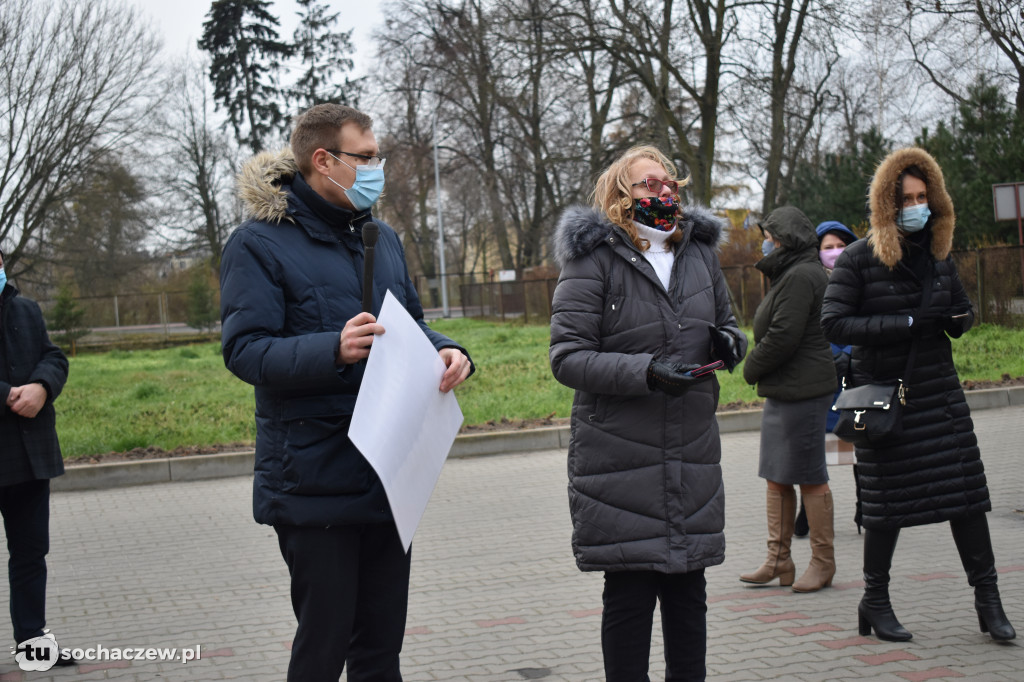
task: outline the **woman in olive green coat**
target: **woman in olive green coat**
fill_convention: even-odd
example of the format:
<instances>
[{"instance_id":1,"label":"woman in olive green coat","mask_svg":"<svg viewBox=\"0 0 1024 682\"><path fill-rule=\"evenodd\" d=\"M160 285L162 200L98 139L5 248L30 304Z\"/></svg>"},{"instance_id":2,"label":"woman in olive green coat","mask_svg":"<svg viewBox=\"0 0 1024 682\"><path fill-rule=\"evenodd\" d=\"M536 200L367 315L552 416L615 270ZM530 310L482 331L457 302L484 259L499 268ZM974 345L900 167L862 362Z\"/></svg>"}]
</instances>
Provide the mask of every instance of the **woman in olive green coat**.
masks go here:
<instances>
[{"instance_id":1,"label":"woman in olive green coat","mask_svg":"<svg viewBox=\"0 0 1024 682\"><path fill-rule=\"evenodd\" d=\"M739 576L742 582L763 584L778 578L782 586L792 585L795 592L813 592L830 585L835 572L833 544L833 507L825 460L824 434L826 414L837 384L831 351L819 324L822 300L828 280L819 260L817 235L813 223L795 207L782 207L772 212L760 226L765 235L765 257L756 265L771 281L771 289L757 309L754 320L755 345L744 364L744 380L757 386L758 395L766 399L762 418L759 476L767 480L768 557L758 570ZM800 485L810 528L812 559L806 572L795 583L795 566L790 554L796 511L795 485Z\"/></svg>"}]
</instances>

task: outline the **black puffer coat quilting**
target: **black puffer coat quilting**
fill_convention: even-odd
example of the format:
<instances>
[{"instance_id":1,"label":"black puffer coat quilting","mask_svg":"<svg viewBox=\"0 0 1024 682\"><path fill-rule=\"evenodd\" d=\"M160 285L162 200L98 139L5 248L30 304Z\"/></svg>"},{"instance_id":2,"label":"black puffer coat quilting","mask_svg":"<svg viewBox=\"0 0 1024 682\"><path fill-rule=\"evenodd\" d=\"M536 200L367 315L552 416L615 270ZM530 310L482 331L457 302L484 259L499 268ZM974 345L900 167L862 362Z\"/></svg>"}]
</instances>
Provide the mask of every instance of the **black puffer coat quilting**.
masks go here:
<instances>
[{"instance_id":1,"label":"black puffer coat quilting","mask_svg":"<svg viewBox=\"0 0 1024 682\"><path fill-rule=\"evenodd\" d=\"M899 172L913 162L928 173L928 194L933 217L919 245L896 238L894 221L876 217L894 214L881 209L871 215L874 237L851 244L839 258L824 296L822 322L827 338L836 343L853 344L849 383L855 386L871 383L895 383L902 377L908 387L902 434L883 447L857 449L857 470L864 527L871 528L898 528L945 521L988 511L991 507L984 470L968 407L953 362L949 336L960 337L973 323L973 311L949 253L953 228L952 206L942 184L942 174L930 156L904 149L903 157L883 162L872 185L872 200L881 205L892 192ZM909 317L917 319L932 317L945 320L945 330L921 337L910 378L903 377L913 337ZM928 310L919 311L925 286L921 274L930 272L932 288Z\"/></svg>"},{"instance_id":2,"label":"black puffer coat quilting","mask_svg":"<svg viewBox=\"0 0 1024 682\"><path fill-rule=\"evenodd\" d=\"M719 392L715 378L676 398L648 389L646 372L653 357L670 362L707 364L710 360L710 327L726 327L742 339L740 353L746 353L746 339L737 328L715 249L722 234L722 222L704 209L685 207L680 225L685 238L674 245L676 255L667 292L654 270L624 232L592 208L574 207L565 212L556 231L555 252L562 271L554 294L550 356L553 373L560 382L575 389L568 463L570 511L574 528L572 544L580 570L645 570L677 574L720 564L724 559L724 497L719 434L715 414Z\"/></svg>"}]
</instances>

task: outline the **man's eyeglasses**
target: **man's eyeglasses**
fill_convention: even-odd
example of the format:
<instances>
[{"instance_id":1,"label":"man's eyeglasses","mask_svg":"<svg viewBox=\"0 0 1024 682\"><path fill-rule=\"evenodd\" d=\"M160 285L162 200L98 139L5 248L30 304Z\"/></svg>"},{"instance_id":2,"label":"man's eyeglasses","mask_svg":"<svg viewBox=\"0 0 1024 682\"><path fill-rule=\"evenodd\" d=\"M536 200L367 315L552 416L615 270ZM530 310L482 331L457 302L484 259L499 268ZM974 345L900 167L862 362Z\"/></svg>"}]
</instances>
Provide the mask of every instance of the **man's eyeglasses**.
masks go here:
<instances>
[{"instance_id":1,"label":"man's eyeglasses","mask_svg":"<svg viewBox=\"0 0 1024 682\"><path fill-rule=\"evenodd\" d=\"M630 186L634 187L644 185L650 191L656 194L660 193L663 187L667 187L674 195L678 191L679 183L673 180L662 181L656 178L645 178L645 179Z\"/></svg>"},{"instance_id":2,"label":"man's eyeglasses","mask_svg":"<svg viewBox=\"0 0 1024 682\"><path fill-rule=\"evenodd\" d=\"M364 161L371 168L375 168L383 165L386 159L379 156L371 156L360 154L325 148L325 151L335 156L340 154L358 159Z\"/></svg>"}]
</instances>

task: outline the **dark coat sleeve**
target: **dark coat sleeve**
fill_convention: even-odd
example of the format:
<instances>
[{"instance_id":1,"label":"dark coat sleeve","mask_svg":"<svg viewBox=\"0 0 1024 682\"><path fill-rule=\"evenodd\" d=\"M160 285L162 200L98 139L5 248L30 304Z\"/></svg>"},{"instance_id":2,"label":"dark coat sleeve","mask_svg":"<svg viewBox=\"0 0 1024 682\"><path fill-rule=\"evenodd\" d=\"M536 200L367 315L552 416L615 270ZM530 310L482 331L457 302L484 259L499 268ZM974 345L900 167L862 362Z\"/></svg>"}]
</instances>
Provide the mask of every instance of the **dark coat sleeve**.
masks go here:
<instances>
[{"instance_id":1,"label":"dark coat sleeve","mask_svg":"<svg viewBox=\"0 0 1024 682\"><path fill-rule=\"evenodd\" d=\"M767 331L757 342L754 348L746 359L743 371L745 381L753 386L763 377L789 362L801 346L810 312L815 308L814 284L797 271L785 279L771 297L772 311Z\"/></svg>"},{"instance_id":2,"label":"dark coat sleeve","mask_svg":"<svg viewBox=\"0 0 1024 682\"><path fill-rule=\"evenodd\" d=\"M643 395L650 392L645 374L653 356L649 353L601 352L602 324L605 302L603 268L598 254L592 253L581 258L570 261L564 266L554 293L552 307L550 361L553 374L559 382L574 389L596 394Z\"/></svg>"},{"instance_id":3,"label":"dark coat sleeve","mask_svg":"<svg viewBox=\"0 0 1024 682\"><path fill-rule=\"evenodd\" d=\"M19 297L9 304L16 307L12 312L15 323L12 327L21 328L18 338L12 339L13 360L18 363L32 362L32 366L26 376L12 377L17 385L39 383L46 389L48 402L52 403L61 393L68 379L69 364L63 352L49 338L43 316L38 304L33 301ZM0 381L0 417L7 414L6 401L12 387L10 383Z\"/></svg>"},{"instance_id":4,"label":"dark coat sleeve","mask_svg":"<svg viewBox=\"0 0 1024 682\"><path fill-rule=\"evenodd\" d=\"M390 230L390 234L395 235L395 245L401 254L403 266L406 309L436 349L453 348L457 349L464 354L470 363L470 377L474 373L476 368L467 350L448 337L429 327L424 318L422 304L408 271L404 250L396 233Z\"/></svg>"},{"instance_id":5,"label":"dark coat sleeve","mask_svg":"<svg viewBox=\"0 0 1024 682\"><path fill-rule=\"evenodd\" d=\"M865 273L872 267L885 267L879 263L871 264L867 251L862 249L856 256L851 252L852 246L840 255L825 291L822 307L821 323L825 336L830 342L840 345L871 346L884 346L911 339L911 333L908 316L899 314L864 315L860 313L867 280Z\"/></svg>"},{"instance_id":6,"label":"dark coat sleeve","mask_svg":"<svg viewBox=\"0 0 1024 682\"><path fill-rule=\"evenodd\" d=\"M29 378L28 383L37 382L46 388L49 402L54 401L61 393L67 381L69 369L69 364L66 357L59 347L50 340L45 325L42 314L35 302L31 303L35 309L34 317L38 319L41 354L40 359Z\"/></svg>"},{"instance_id":7,"label":"dark coat sleeve","mask_svg":"<svg viewBox=\"0 0 1024 682\"><path fill-rule=\"evenodd\" d=\"M946 321L945 330L951 338L959 338L974 325L975 313L952 259L950 257L951 285L951 301L950 318ZM962 315L966 316L954 318L953 315Z\"/></svg>"},{"instance_id":8,"label":"dark coat sleeve","mask_svg":"<svg viewBox=\"0 0 1024 682\"><path fill-rule=\"evenodd\" d=\"M716 312L716 328L727 331L737 340L737 355L741 360L746 356L749 342L745 334L739 327L734 315L727 282L722 271L717 254L712 249L707 248L705 258L713 278Z\"/></svg>"},{"instance_id":9,"label":"dark coat sleeve","mask_svg":"<svg viewBox=\"0 0 1024 682\"><path fill-rule=\"evenodd\" d=\"M294 336L284 336L286 304L283 286L284 274L268 248L261 242L260 237L243 226L234 233L225 246L221 269L222 350L227 368L242 380L253 385L285 389L331 385L342 380L335 361L340 339L340 331L325 331Z\"/></svg>"}]
</instances>

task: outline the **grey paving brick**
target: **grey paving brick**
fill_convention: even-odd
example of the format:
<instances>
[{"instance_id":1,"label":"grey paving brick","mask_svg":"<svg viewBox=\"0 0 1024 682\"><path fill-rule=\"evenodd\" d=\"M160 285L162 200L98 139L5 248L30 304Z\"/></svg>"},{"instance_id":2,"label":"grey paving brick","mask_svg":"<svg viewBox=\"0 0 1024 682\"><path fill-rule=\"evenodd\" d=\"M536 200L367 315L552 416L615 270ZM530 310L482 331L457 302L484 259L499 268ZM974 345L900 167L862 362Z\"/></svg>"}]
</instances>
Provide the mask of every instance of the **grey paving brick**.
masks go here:
<instances>
[{"instance_id":1,"label":"grey paving brick","mask_svg":"<svg viewBox=\"0 0 1024 682\"><path fill-rule=\"evenodd\" d=\"M131 667L83 672L72 669L33 674L25 680L282 680L286 671L294 623L288 596L288 577L272 530L252 522L250 476L97 490L55 492L52 498L48 622L62 646L203 647L204 653L230 649L232 655L212 656L189 664L133 661ZM406 637L402 671L408 681L521 681L520 669L550 669L546 681L594 681L603 678L600 648L601 575L577 571L571 555L563 449L451 460L447 463L415 541L408 628L423 628ZM978 631L970 593L947 524L908 529L902 533L894 561L892 591L896 613L916 637L906 644L872 642L832 649L821 644L855 639L862 539L853 523L854 489L850 466L830 469L836 505L837 588L803 596L778 588L747 588L737 578L765 558L764 482L756 476L758 433L742 431L722 435L727 507L727 557L725 565L708 570L709 619L708 678L741 682L764 680L904 680L896 674L945 667L973 680L1024 680L1024 657L1018 644L1000 645ZM1024 512L1024 405L974 412L994 508L990 516L1004 605L1012 622L1024 630ZM663 648L657 618L652 645L651 678L664 679ZM920 658L868 665L855 657L905 650ZM810 557L809 544L797 538L792 552L801 569ZM755 617L792 613L807 617L766 623ZM0 676L14 676L19 670L11 658L0 662ZM833 627L796 636L785 627ZM481 627L481 622L508 618L525 621ZM0 600L9 597L3 583Z\"/></svg>"}]
</instances>

